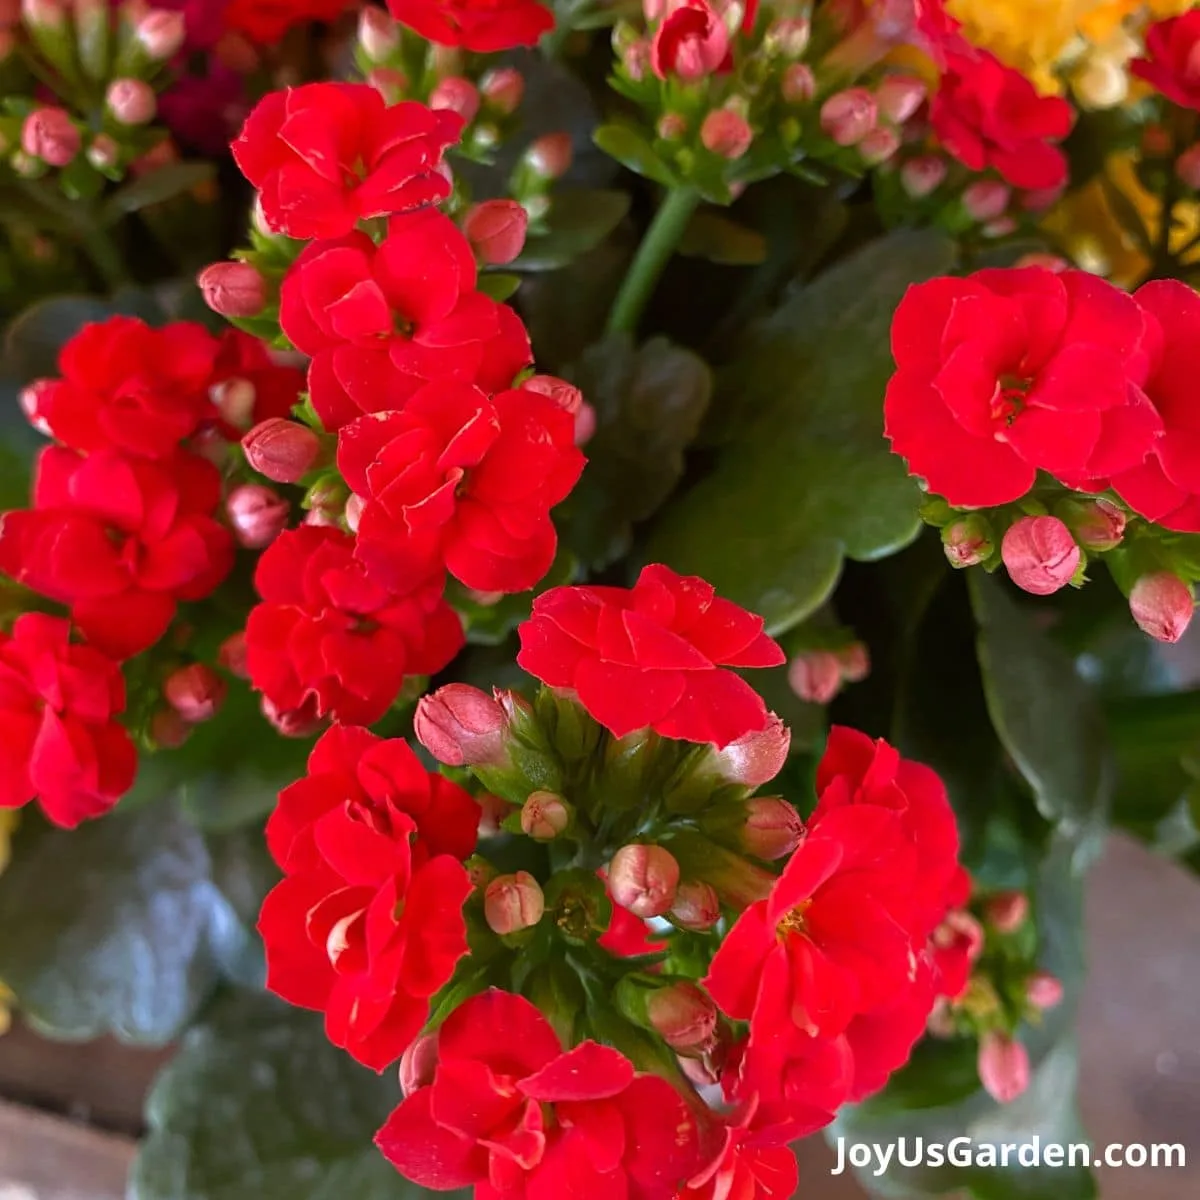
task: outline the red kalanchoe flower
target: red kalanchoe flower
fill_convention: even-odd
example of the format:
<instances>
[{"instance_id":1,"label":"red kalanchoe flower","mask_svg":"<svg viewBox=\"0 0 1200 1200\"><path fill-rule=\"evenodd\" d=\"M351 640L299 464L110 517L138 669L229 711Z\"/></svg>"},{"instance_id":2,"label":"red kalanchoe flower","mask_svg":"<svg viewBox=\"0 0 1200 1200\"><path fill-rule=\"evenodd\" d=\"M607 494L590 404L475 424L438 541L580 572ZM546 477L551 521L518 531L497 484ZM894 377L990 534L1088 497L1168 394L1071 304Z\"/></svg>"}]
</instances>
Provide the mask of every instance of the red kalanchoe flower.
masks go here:
<instances>
[{"instance_id":1,"label":"red kalanchoe flower","mask_svg":"<svg viewBox=\"0 0 1200 1200\"><path fill-rule=\"evenodd\" d=\"M530 619L519 627L521 647L517 662L528 672L551 686L574 689L589 714L618 737L648 726L663 736L724 746L768 725L769 715L759 694L735 673L721 668L770 667L786 661L782 649L763 632L763 620L720 597L702 578L681 576L657 563L644 568L633 590L593 586L553 588L535 599Z\"/></svg>"},{"instance_id":2,"label":"red kalanchoe flower","mask_svg":"<svg viewBox=\"0 0 1200 1200\"><path fill-rule=\"evenodd\" d=\"M87 325L63 346L58 362L62 378L43 383L37 391L37 417L53 438L84 453L112 449L143 458L160 459L172 456L181 442L195 432L202 421L214 415L208 392L219 342L197 323L178 322L154 329L133 317L118 316Z\"/></svg>"},{"instance_id":3,"label":"red kalanchoe flower","mask_svg":"<svg viewBox=\"0 0 1200 1200\"><path fill-rule=\"evenodd\" d=\"M966 278L939 278L910 288L898 308L892 325L892 350L898 366L885 397L885 430L895 452L908 459L909 469L953 505L988 506L1016 501L1030 489L1040 468L1070 485L1106 478L1142 463L1163 423L1142 390L1155 352L1157 326L1128 294L1081 270L1056 273L1040 267L980 271Z\"/></svg>"},{"instance_id":4,"label":"red kalanchoe flower","mask_svg":"<svg viewBox=\"0 0 1200 1200\"><path fill-rule=\"evenodd\" d=\"M528 336L513 310L476 291L477 268L470 242L446 215L431 209L392 218L386 238L378 246L363 233L310 246L291 268L282 285L280 319L283 330L298 349L311 356L309 384L313 405L327 430L336 429L364 413L400 408L423 383L433 380L475 383L489 392L505 389L531 359Z\"/></svg>"},{"instance_id":5,"label":"red kalanchoe flower","mask_svg":"<svg viewBox=\"0 0 1200 1200\"><path fill-rule=\"evenodd\" d=\"M254 45L267 46L277 45L287 31L295 26L311 22L334 22L351 6L351 0L229 0L221 15L223 29L243 34Z\"/></svg>"},{"instance_id":6,"label":"red kalanchoe flower","mask_svg":"<svg viewBox=\"0 0 1200 1200\"><path fill-rule=\"evenodd\" d=\"M525 1198L622 1196L638 1200L672 1200L697 1163L697 1130L694 1118L678 1092L659 1076L636 1074L633 1065L618 1051L589 1040L564 1052L549 1022L527 999L494 989L466 1000L438 1029L433 1081L410 1092L376 1136L377 1146L402 1175L423 1187L441 1191L476 1185L476 1196L504 1200Z\"/></svg>"},{"instance_id":7,"label":"red kalanchoe flower","mask_svg":"<svg viewBox=\"0 0 1200 1200\"><path fill-rule=\"evenodd\" d=\"M1162 331L1162 348L1145 386L1146 394L1164 422L1164 432L1143 462L1111 479L1116 492L1137 512L1165 528L1185 532L1200 532L1200 412L1196 403L1196 381L1200 376L1200 295L1177 280L1160 280L1145 284L1133 297Z\"/></svg>"},{"instance_id":8,"label":"red kalanchoe flower","mask_svg":"<svg viewBox=\"0 0 1200 1200\"><path fill-rule=\"evenodd\" d=\"M662 80L672 75L691 82L731 66L729 33L721 13L705 0L679 0L667 6L667 11L652 40L650 61L653 72Z\"/></svg>"},{"instance_id":9,"label":"red kalanchoe flower","mask_svg":"<svg viewBox=\"0 0 1200 1200\"><path fill-rule=\"evenodd\" d=\"M0 525L0 570L47 597L71 606L72 620L92 645L121 660L154 645L175 615L176 602L202 600L222 582L234 562L231 533L210 515L220 499L220 479L216 468L201 458L181 452L161 463L127 459L108 451L84 458L62 447L48 447L39 457L34 488L35 509L8 512Z\"/></svg>"},{"instance_id":10,"label":"red kalanchoe flower","mask_svg":"<svg viewBox=\"0 0 1200 1200\"><path fill-rule=\"evenodd\" d=\"M443 150L457 140L463 123L455 113L431 110L414 101L388 106L378 90L366 84L321 82L270 93L254 109L231 148L240 170L260 192L265 220L275 230L296 238L337 238L352 231L359 220L407 211L445 200L452 186L441 167Z\"/></svg>"},{"instance_id":11,"label":"red kalanchoe flower","mask_svg":"<svg viewBox=\"0 0 1200 1200\"><path fill-rule=\"evenodd\" d=\"M756 1095L741 1106L722 1128L716 1153L680 1192L677 1200L790 1200L798 1186L797 1159L787 1143L795 1135L788 1125L761 1125L760 1106Z\"/></svg>"},{"instance_id":12,"label":"red kalanchoe flower","mask_svg":"<svg viewBox=\"0 0 1200 1200\"><path fill-rule=\"evenodd\" d=\"M238 440L250 428L269 419L289 417L304 387L304 374L300 369L275 362L263 341L231 327L223 332L209 383L209 393L216 406L222 433L230 440Z\"/></svg>"},{"instance_id":13,"label":"red kalanchoe flower","mask_svg":"<svg viewBox=\"0 0 1200 1200\"><path fill-rule=\"evenodd\" d=\"M60 827L73 828L83 820L106 813L133 784L137 766L137 752L126 730L114 719L126 706L125 684L117 664L92 647L71 644L69 622L43 614L28 613L17 618L10 633L0 632L0 724L5 732L0 741L0 809L19 807L36 798L49 820Z\"/></svg>"},{"instance_id":14,"label":"red kalanchoe flower","mask_svg":"<svg viewBox=\"0 0 1200 1200\"><path fill-rule=\"evenodd\" d=\"M366 501L359 520L357 554L372 574L393 585L440 576L443 566L466 586L481 591L511 593L532 588L550 567L558 544L549 510L569 494L586 461L574 444L574 419L550 397L526 390L507 390L490 397L472 385L449 382L428 384L411 397L402 411L365 416L340 430L338 464L349 486Z\"/></svg>"},{"instance_id":15,"label":"red kalanchoe flower","mask_svg":"<svg viewBox=\"0 0 1200 1200\"><path fill-rule=\"evenodd\" d=\"M354 554L354 539L337 528L305 525L281 534L259 558L254 581L263 602L251 610L246 628L246 660L251 679L278 713L306 710L347 723L368 725L382 717L401 690L406 675L432 675L446 666L465 642L460 621L441 595L440 581L408 594L395 595L368 578Z\"/></svg>"},{"instance_id":16,"label":"red kalanchoe flower","mask_svg":"<svg viewBox=\"0 0 1200 1200\"><path fill-rule=\"evenodd\" d=\"M1022 73L1005 65L985 50L969 54L953 53L948 56L948 66L929 110L934 132L947 151L975 173L991 167L1013 186L1028 189L1053 189L1066 182L1068 169L1065 154L1052 143L1064 139L1071 130L1072 111L1068 102L1058 97L1042 97Z\"/></svg>"},{"instance_id":17,"label":"red kalanchoe flower","mask_svg":"<svg viewBox=\"0 0 1200 1200\"><path fill-rule=\"evenodd\" d=\"M533 46L542 35L554 28L554 16L549 8L533 0L388 0L388 8L396 19L428 40L441 45L454 46L478 53L492 53L520 46Z\"/></svg>"},{"instance_id":18,"label":"red kalanchoe flower","mask_svg":"<svg viewBox=\"0 0 1200 1200\"><path fill-rule=\"evenodd\" d=\"M1184 108L1200 111L1200 10L1194 9L1182 15L1153 24L1145 33L1146 57L1133 60L1131 67L1133 74L1146 81L1174 103Z\"/></svg>"},{"instance_id":19,"label":"red kalanchoe flower","mask_svg":"<svg viewBox=\"0 0 1200 1200\"><path fill-rule=\"evenodd\" d=\"M445 984L468 949L462 906L472 887L460 858L472 850L479 809L465 792L442 777L425 772L404 742L378 740L365 730L336 727L322 737L309 760L310 775L285 790L268 826L268 847L288 876L265 898L258 924L266 949L268 987L293 1005L324 1011L328 1038L367 1066L381 1070L401 1056L427 1020L430 997Z\"/></svg>"}]
</instances>

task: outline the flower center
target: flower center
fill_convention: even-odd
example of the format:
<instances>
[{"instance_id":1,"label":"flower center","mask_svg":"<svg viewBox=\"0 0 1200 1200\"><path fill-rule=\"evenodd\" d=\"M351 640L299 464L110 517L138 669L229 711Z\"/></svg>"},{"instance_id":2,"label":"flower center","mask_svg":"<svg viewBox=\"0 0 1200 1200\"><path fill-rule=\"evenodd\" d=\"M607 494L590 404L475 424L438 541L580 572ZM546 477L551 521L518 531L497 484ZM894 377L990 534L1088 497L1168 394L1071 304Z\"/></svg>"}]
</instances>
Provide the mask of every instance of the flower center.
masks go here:
<instances>
[{"instance_id":1,"label":"flower center","mask_svg":"<svg viewBox=\"0 0 1200 1200\"><path fill-rule=\"evenodd\" d=\"M1012 424L1016 417L1023 410L1030 385L1030 381L1011 376L1001 376L997 383L990 407L990 415L993 421L1001 424L1006 428Z\"/></svg>"},{"instance_id":2,"label":"flower center","mask_svg":"<svg viewBox=\"0 0 1200 1200\"><path fill-rule=\"evenodd\" d=\"M811 906L813 900L809 899L801 902L787 913L777 924L777 935L781 940L792 934L803 935L807 932L806 915L807 911Z\"/></svg>"}]
</instances>

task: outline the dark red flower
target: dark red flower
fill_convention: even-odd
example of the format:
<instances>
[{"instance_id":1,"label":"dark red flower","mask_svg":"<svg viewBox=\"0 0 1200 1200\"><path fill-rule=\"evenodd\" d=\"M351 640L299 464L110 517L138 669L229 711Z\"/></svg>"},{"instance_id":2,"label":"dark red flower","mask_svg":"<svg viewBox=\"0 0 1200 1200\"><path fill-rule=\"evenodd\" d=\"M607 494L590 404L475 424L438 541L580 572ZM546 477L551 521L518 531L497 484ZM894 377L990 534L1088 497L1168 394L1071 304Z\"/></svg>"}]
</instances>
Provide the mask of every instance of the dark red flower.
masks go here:
<instances>
[{"instance_id":1,"label":"dark red flower","mask_svg":"<svg viewBox=\"0 0 1200 1200\"><path fill-rule=\"evenodd\" d=\"M128 459L107 450L83 458L64 447L48 447L39 457L34 488L34 509L6 513L0 526L0 570L47 597L71 606L72 621L94 646L121 660L150 647L165 633L179 602L206 598L224 578L233 564L233 537L210 516L221 496L218 470L203 459L181 452L161 462Z\"/></svg>"},{"instance_id":2,"label":"dark red flower","mask_svg":"<svg viewBox=\"0 0 1200 1200\"><path fill-rule=\"evenodd\" d=\"M395 18L429 41L480 53L491 53L519 46L533 46L542 35L554 27L554 16L549 8L533 0L388 0L388 8Z\"/></svg>"},{"instance_id":3,"label":"dark red flower","mask_svg":"<svg viewBox=\"0 0 1200 1200\"><path fill-rule=\"evenodd\" d=\"M362 232L310 246L292 267L281 286L281 327L296 347L313 358L308 374L312 402L326 429L333 430L365 413L400 408L419 387L430 380L475 383L488 392L509 388L515 375L531 361L528 337L515 312L477 291L475 257L465 236L443 213L429 209L392 218L386 237L378 246Z\"/></svg>"},{"instance_id":4,"label":"dark red flower","mask_svg":"<svg viewBox=\"0 0 1200 1200\"><path fill-rule=\"evenodd\" d=\"M632 590L594 586L553 588L535 599L530 619L518 627L521 643L518 664L550 686L575 689L588 713L618 737L648 726L663 736L724 746L768 725L769 716L760 695L736 674L723 668L769 667L786 661L781 648L763 632L764 620L715 595L713 587L698 577L681 577L664 565L646 566Z\"/></svg>"},{"instance_id":5,"label":"dark red flower","mask_svg":"<svg viewBox=\"0 0 1200 1200\"><path fill-rule=\"evenodd\" d=\"M108 811L132 785L137 767L137 752L127 732L114 718L126 707L125 685L118 665L94 648L71 643L69 622L40 613L28 613L17 618L10 633L0 632L0 766L0 809L18 808L36 798L49 820L66 829Z\"/></svg>"},{"instance_id":6,"label":"dark red flower","mask_svg":"<svg viewBox=\"0 0 1200 1200\"><path fill-rule=\"evenodd\" d=\"M1162 331L1162 350L1145 385L1146 393L1162 419L1165 430L1143 462L1112 478L1113 488L1136 512L1170 530L1200 533L1200 407L1196 403L1196 382L1200 377L1200 295L1177 280L1159 280L1143 285L1134 298Z\"/></svg>"},{"instance_id":7,"label":"dark red flower","mask_svg":"<svg viewBox=\"0 0 1200 1200\"><path fill-rule=\"evenodd\" d=\"M981 49L970 53L949 53L945 72L930 107L930 118L935 134L948 152L975 173L992 168L1014 187L1036 190L1057 188L1067 181L1068 167L1064 153L1053 143L1067 137L1073 120L1070 103L1060 97L1040 96L1028 78Z\"/></svg>"},{"instance_id":8,"label":"dark red flower","mask_svg":"<svg viewBox=\"0 0 1200 1200\"><path fill-rule=\"evenodd\" d=\"M1126 293L1088 273L1029 267L980 271L966 278L939 278L911 287L899 305L892 325L892 349L897 365L885 397L885 432L911 471L952 504L971 507L1006 504L1026 494L1040 468L1072 486L1107 477L1141 464L1163 424L1142 390L1156 350L1157 326Z\"/></svg>"},{"instance_id":9,"label":"dark red flower","mask_svg":"<svg viewBox=\"0 0 1200 1200\"><path fill-rule=\"evenodd\" d=\"M64 345L59 357L60 379L44 382L37 388L36 415L39 425L62 444L86 453L109 449L143 458L160 459L172 456L181 442L195 432L201 423L215 415L208 394L219 343L200 325L182 321L154 329L133 317L115 316L101 322L87 325Z\"/></svg>"},{"instance_id":10,"label":"dark red flower","mask_svg":"<svg viewBox=\"0 0 1200 1200\"><path fill-rule=\"evenodd\" d=\"M348 485L366 501L358 525L357 554L371 574L392 585L441 575L443 566L466 586L481 591L511 593L532 588L550 568L558 543L549 511L572 489L586 461L574 444L574 419L550 397L527 390L507 390L490 397L478 388L465 383L441 382L427 385L410 398L402 411L363 416L339 432L338 464Z\"/></svg>"},{"instance_id":11,"label":"dark red flower","mask_svg":"<svg viewBox=\"0 0 1200 1200\"><path fill-rule=\"evenodd\" d=\"M246 628L246 661L252 682L279 714L302 709L346 723L368 725L382 717L399 693L407 675L430 675L444 668L464 644L461 622L441 594L440 580L404 595L395 595L369 578L354 556L354 539L335 527L305 525L282 534L264 551L256 567L255 584L263 602L251 610Z\"/></svg>"},{"instance_id":12,"label":"dark red flower","mask_svg":"<svg viewBox=\"0 0 1200 1200\"><path fill-rule=\"evenodd\" d=\"M297 25L316 21L333 22L351 6L351 0L229 0L222 14L222 24L225 29L241 33L255 45L266 46L277 45L288 30Z\"/></svg>"},{"instance_id":13,"label":"dark red flower","mask_svg":"<svg viewBox=\"0 0 1200 1200\"><path fill-rule=\"evenodd\" d=\"M1133 74L1148 82L1170 100L1184 108L1200 111L1200 10L1192 9L1182 15L1155 23L1145 33L1146 57L1133 60L1131 67Z\"/></svg>"},{"instance_id":14,"label":"dark red flower","mask_svg":"<svg viewBox=\"0 0 1200 1200\"><path fill-rule=\"evenodd\" d=\"M248 429L269 419L290 417L304 387L304 373L300 369L275 362L263 341L231 327L223 332L209 384L210 393L217 408L223 434L231 440L239 440Z\"/></svg>"},{"instance_id":15,"label":"dark red flower","mask_svg":"<svg viewBox=\"0 0 1200 1200\"><path fill-rule=\"evenodd\" d=\"M686 81L698 80L730 65L730 37L722 14L706 0L678 0L667 5L667 11L652 40L650 61L653 72L662 80L674 75Z\"/></svg>"},{"instance_id":16,"label":"dark red flower","mask_svg":"<svg viewBox=\"0 0 1200 1200\"><path fill-rule=\"evenodd\" d=\"M402 1175L423 1187L441 1191L476 1185L476 1196L499 1200L549 1200L562 1197L627 1197L631 1200L671 1200L697 1164L697 1126L682 1097L662 1077L636 1074L632 1063L616 1050L589 1040L564 1052L549 1022L527 999L494 989L466 1000L438 1029L433 1081L409 1093L376 1136L377 1146Z\"/></svg>"},{"instance_id":17,"label":"dark red flower","mask_svg":"<svg viewBox=\"0 0 1200 1200\"><path fill-rule=\"evenodd\" d=\"M265 219L272 228L295 238L337 238L352 231L359 220L407 211L445 200L452 186L442 167L442 152L457 140L463 124L460 117L448 111L434 111L414 101L388 106L378 90L367 84L321 82L269 93L253 110L231 148L239 168L260 192Z\"/></svg>"}]
</instances>

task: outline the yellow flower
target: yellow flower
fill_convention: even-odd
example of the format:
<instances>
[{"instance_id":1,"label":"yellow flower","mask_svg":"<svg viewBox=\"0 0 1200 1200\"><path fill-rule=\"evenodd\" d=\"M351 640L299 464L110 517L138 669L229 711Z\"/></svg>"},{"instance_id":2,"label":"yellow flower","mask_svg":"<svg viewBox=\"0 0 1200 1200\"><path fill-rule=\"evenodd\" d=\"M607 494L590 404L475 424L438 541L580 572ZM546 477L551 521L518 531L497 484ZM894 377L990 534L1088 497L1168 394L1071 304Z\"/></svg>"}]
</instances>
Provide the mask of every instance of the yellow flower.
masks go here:
<instances>
[{"instance_id":1,"label":"yellow flower","mask_svg":"<svg viewBox=\"0 0 1200 1200\"><path fill-rule=\"evenodd\" d=\"M1092 42L1102 42L1111 37L1126 18L1143 12L1151 20L1160 20L1183 13L1193 6L1195 0L1104 0L1089 6L1089 10L1080 20L1079 31Z\"/></svg>"}]
</instances>

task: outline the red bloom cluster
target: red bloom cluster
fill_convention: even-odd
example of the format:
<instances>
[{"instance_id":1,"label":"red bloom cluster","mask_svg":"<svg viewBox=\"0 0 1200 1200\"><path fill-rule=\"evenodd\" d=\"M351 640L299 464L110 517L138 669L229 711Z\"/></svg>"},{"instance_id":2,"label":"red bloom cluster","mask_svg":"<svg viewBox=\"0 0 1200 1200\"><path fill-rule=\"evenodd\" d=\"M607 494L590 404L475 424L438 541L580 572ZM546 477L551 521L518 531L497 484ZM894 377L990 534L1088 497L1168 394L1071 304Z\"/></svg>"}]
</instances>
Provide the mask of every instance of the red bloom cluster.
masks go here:
<instances>
[{"instance_id":1,"label":"red bloom cluster","mask_svg":"<svg viewBox=\"0 0 1200 1200\"><path fill-rule=\"evenodd\" d=\"M491 53L516 47L534 45L542 35L554 28L554 16L550 9L534 0L388 0L388 7L394 18L426 39L440 45L453 46L479 53Z\"/></svg>"},{"instance_id":2,"label":"red bloom cluster","mask_svg":"<svg viewBox=\"0 0 1200 1200\"><path fill-rule=\"evenodd\" d=\"M244 34L255 45L269 46L277 44L288 30L297 25L316 21L333 22L351 6L351 0L229 0L221 18L224 28Z\"/></svg>"},{"instance_id":3,"label":"red bloom cluster","mask_svg":"<svg viewBox=\"0 0 1200 1200\"><path fill-rule=\"evenodd\" d=\"M763 632L764 620L715 595L713 587L697 577L681 577L664 565L646 566L632 590L593 586L553 588L535 599L530 619L519 627L521 647L517 663L550 686L574 689L588 712L617 737L647 727L667 737L724 746L768 725L768 712L759 694L729 668L771 667L786 661L782 649Z\"/></svg>"},{"instance_id":4,"label":"red bloom cluster","mask_svg":"<svg viewBox=\"0 0 1200 1200\"><path fill-rule=\"evenodd\" d=\"M397 1059L415 1038L428 1017L430 997L446 983L468 948L462 906L472 887L461 861L474 850L480 809L468 793L438 774L426 772L405 741L379 739L364 729L334 726L321 737L310 756L307 776L283 791L267 826L268 848L286 878L267 895L257 924L266 948L269 989L295 1005L325 1012L327 1036L365 1065L380 1070Z\"/></svg>"},{"instance_id":5,"label":"red bloom cluster","mask_svg":"<svg viewBox=\"0 0 1200 1200\"><path fill-rule=\"evenodd\" d=\"M381 1151L403 1175L424 1187L439 1191L474 1185L478 1200L532 1200L536 1198L620 1196L635 1200L671 1200L698 1163L698 1128L680 1094L661 1077L637 1074L629 1060L616 1050L588 1040L564 1052L549 1022L527 999L494 989L466 1001L446 1019L419 1060L412 1089L376 1136Z\"/></svg>"},{"instance_id":6,"label":"red bloom cluster","mask_svg":"<svg viewBox=\"0 0 1200 1200\"><path fill-rule=\"evenodd\" d=\"M1150 84L1175 104L1200 112L1200 10L1193 9L1179 16L1150 25L1145 34L1146 56L1130 63L1132 72Z\"/></svg>"},{"instance_id":7,"label":"red bloom cluster","mask_svg":"<svg viewBox=\"0 0 1200 1200\"><path fill-rule=\"evenodd\" d=\"M705 984L726 1015L749 1023L749 1037L722 1078L728 1097L759 1103L757 1120L765 1127L783 1126L791 1137L826 1123L839 1105L874 1091L905 1061L924 1026L935 996L935 976L928 941L958 893L957 831L943 785L929 768L902 759L892 747L845 728L834 728L817 775L819 801L806 834L767 898L749 905L716 951Z\"/></svg>"}]
</instances>

